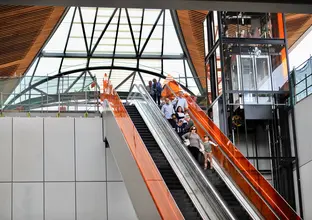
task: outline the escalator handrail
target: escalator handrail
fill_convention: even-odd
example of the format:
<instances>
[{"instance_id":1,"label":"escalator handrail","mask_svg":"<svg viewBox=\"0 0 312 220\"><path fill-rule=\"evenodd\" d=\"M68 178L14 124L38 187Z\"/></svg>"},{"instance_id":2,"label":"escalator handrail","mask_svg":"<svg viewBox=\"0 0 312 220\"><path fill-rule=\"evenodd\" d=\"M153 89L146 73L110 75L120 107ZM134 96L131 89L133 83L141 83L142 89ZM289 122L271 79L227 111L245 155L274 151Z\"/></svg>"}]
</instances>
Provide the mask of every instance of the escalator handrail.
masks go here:
<instances>
[{"instance_id":1,"label":"escalator handrail","mask_svg":"<svg viewBox=\"0 0 312 220\"><path fill-rule=\"evenodd\" d=\"M186 157L186 162L190 163L191 169L192 172L196 172L196 175L193 175L193 177L198 179L199 177L205 182L199 181L201 184L209 187L215 197L217 201L225 211L228 216L232 219L235 219L234 215L228 208L219 194L209 181L204 173L195 160L181 142L181 140L175 131L173 131L172 127L167 120L165 120L163 116L161 111L158 106L147 91L141 84L139 85L134 84L129 93L127 100L131 100L138 96L142 97L145 102L149 105L151 110L157 118L156 123L163 123L158 127L162 129L164 125L168 129L163 129L164 133L167 133L168 137L174 138L173 141L175 145L179 144L179 146L174 150L177 154L176 149L182 150L183 152L182 154L185 159ZM134 87L138 89L139 93L133 92Z\"/></svg>"},{"instance_id":2,"label":"escalator handrail","mask_svg":"<svg viewBox=\"0 0 312 220\"><path fill-rule=\"evenodd\" d=\"M259 197L272 212L277 218L281 218L285 217L288 219L286 214L281 210L280 211L283 216L284 217L279 216L274 209L269 203L263 196L250 181L237 166L222 148L218 145L217 147L220 151L227 159L235 169L243 178L248 185L252 188ZM192 116L193 120L197 121L197 123L206 133L209 137L213 139L209 133L201 124L195 116L189 111L189 114ZM276 193L289 207L294 213L296 215L297 215L297 219L301 219L292 208L289 205L279 193L268 183L271 187ZM167 84L168 85L165 85L171 92L175 97L177 97L176 93L173 91L171 87ZM196 110L204 112L201 110L203 109L199 109L198 105ZM227 144L231 143L231 141L229 139ZM253 167L251 163L246 159L246 160L251 164L249 165ZM260 174L258 175L262 176L258 171L258 170L254 169ZM220 131L225 137L224 133L220 130ZM275 204L277 208L278 206L274 201L274 203ZM259 185L258 186L261 190L261 186Z\"/></svg>"}]
</instances>

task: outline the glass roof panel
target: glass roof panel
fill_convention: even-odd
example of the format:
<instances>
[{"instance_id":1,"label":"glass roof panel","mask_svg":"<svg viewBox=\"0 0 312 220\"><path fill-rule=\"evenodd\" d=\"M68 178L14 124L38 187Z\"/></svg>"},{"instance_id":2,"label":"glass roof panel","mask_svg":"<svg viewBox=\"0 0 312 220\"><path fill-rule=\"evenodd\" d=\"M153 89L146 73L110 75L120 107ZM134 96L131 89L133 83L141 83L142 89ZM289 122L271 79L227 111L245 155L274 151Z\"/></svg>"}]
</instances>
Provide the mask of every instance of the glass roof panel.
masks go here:
<instances>
[{"instance_id":1,"label":"glass roof panel","mask_svg":"<svg viewBox=\"0 0 312 220\"><path fill-rule=\"evenodd\" d=\"M165 26L164 45L164 55L178 55L183 54L183 51L174 26L171 15L169 10L166 10L165 15Z\"/></svg>"},{"instance_id":2,"label":"glass roof panel","mask_svg":"<svg viewBox=\"0 0 312 220\"><path fill-rule=\"evenodd\" d=\"M139 62L139 67L140 69L149 71L157 73L161 73L161 60L157 59L141 59Z\"/></svg>"},{"instance_id":3,"label":"glass roof panel","mask_svg":"<svg viewBox=\"0 0 312 220\"><path fill-rule=\"evenodd\" d=\"M66 52L69 52L82 53L86 54L87 52L85 41L85 37L83 33L82 23L80 17L80 12L81 11L77 10L76 11L73 24L72 23L72 28L70 32L67 48L66 47Z\"/></svg>"},{"instance_id":4,"label":"glass roof panel","mask_svg":"<svg viewBox=\"0 0 312 220\"><path fill-rule=\"evenodd\" d=\"M152 30L154 25L157 20L157 19L162 12L161 10L151 9L146 9L144 14L142 30L141 41L141 48L139 49L142 49L142 47L145 43L149 35Z\"/></svg>"},{"instance_id":5,"label":"glass roof panel","mask_svg":"<svg viewBox=\"0 0 312 220\"><path fill-rule=\"evenodd\" d=\"M116 54L131 54L135 55L136 54L129 25L126 16L126 10L124 9L122 9L121 14L120 24L119 25L117 38L116 49Z\"/></svg>"},{"instance_id":6,"label":"glass roof panel","mask_svg":"<svg viewBox=\"0 0 312 220\"><path fill-rule=\"evenodd\" d=\"M163 24L163 15L162 15L159 20L152 34L148 40L145 49L144 47L143 55L149 55L147 54L156 55L160 55L162 50L162 42Z\"/></svg>"},{"instance_id":7,"label":"glass roof panel","mask_svg":"<svg viewBox=\"0 0 312 220\"><path fill-rule=\"evenodd\" d=\"M166 75L170 74L173 78L178 79L180 77L185 77L185 74L183 61L182 59L180 60L164 60L163 62L164 70L164 74Z\"/></svg>"},{"instance_id":8,"label":"glass roof panel","mask_svg":"<svg viewBox=\"0 0 312 220\"><path fill-rule=\"evenodd\" d=\"M111 66L112 64L112 59L106 59L96 58L92 58L94 59L90 59L89 66L90 67L94 67L107 66Z\"/></svg>"},{"instance_id":9,"label":"glass roof panel","mask_svg":"<svg viewBox=\"0 0 312 220\"><path fill-rule=\"evenodd\" d=\"M42 76L53 75L57 74L61 63L62 58L54 58L42 57L40 60L40 61L35 72L35 75L38 76Z\"/></svg>"},{"instance_id":10,"label":"glass roof panel","mask_svg":"<svg viewBox=\"0 0 312 220\"><path fill-rule=\"evenodd\" d=\"M93 32L94 27L94 23L96 14L96 8L88 7L82 7L81 10L83 25L85 29L85 33L86 35L88 47L90 50L90 46Z\"/></svg>"},{"instance_id":11,"label":"glass roof panel","mask_svg":"<svg viewBox=\"0 0 312 220\"><path fill-rule=\"evenodd\" d=\"M138 51L139 48L140 37L141 29L141 24L143 20L142 21L143 15L143 9L127 9L129 15L130 21L131 26L135 41L135 44Z\"/></svg>"},{"instance_id":12,"label":"glass roof panel","mask_svg":"<svg viewBox=\"0 0 312 220\"><path fill-rule=\"evenodd\" d=\"M57 93L58 88L60 92L91 91L92 76L96 77L98 85L102 86L102 82L105 72L109 75L113 86L119 86L118 91L129 91L132 81L136 84L142 84L141 75L145 84L154 78L158 80L163 76L170 74L182 84L190 86L194 92L198 92L197 86L187 62L183 63L183 59L187 59L184 55L171 15L170 10L152 9L127 9L80 7L71 7L66 14L42 52L36 68L36 62L34 62L25 75L30 76L34 75L33 79L26 79L16 87L15 93L19 93L28 87L48 76L70 71L70 75L46 82L36 87L46 93ZM31 95L41 95L39 91L35 90ZM186 68L187 81L184 75Z\"/></svg>"},{"instance_id":13,"label":"glass roof panel","mask_svg":"<svg viewBox=\"0 0 312 220\"><path fill-rule=\"evenodd\" d=\"M68 33L71 25L71 21L73 17L73 12L74 14L75 9L73 6L67 13L62 22L57 29L50 39L46 46L44 47L43 51L46 52L64 52L64 50L67 38Z\"/></svg>"},{"instance_id":14,"label":"glass roof panel","mask_svg":"<svg viewBox=\"0 0 312 220\"><path fill-rule=\"evenodd\" d=\"M114 66L128 67L135 68L136 68L137 64L137 60L133 59L115 59L114 62Z\"/></svg>"},{"instance_id":15,"label":"glass roof panel","mask_svg":"<svg viewBox=\"0 0 312 220\"><path fill-rule=\"evenodd\" d=\"M64 58L62 65L61 72L67 72L72 70L83 69L86 67L87 59L79 58ZM79 73L75 72L70 75L79 75Z\"/></svg>"}]
</instances>

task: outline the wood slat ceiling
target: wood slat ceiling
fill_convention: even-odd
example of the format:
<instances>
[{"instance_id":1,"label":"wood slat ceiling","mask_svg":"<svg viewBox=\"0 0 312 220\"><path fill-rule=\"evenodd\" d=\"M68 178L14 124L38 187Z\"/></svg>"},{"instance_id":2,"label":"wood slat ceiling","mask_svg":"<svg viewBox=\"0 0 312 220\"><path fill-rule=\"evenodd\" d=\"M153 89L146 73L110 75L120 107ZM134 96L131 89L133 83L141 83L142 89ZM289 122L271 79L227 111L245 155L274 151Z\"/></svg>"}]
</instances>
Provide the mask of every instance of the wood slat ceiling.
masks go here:
<instances>
[{"instance_id":1,"label":"wood slat ceiling","mask_svg":"<svg viewBox=\"0 0 312 220\"><path fill-rule=\"evenodd\" d=\"M209 11L191 10L177 10L177 12L184 39L186 43L192 61L198 76L204 88L206 84L205 77L205 68L204 59L205 61L204 41L203 22L208 12Z\"/></svg>"},{"instance_id":2,"label":"wood slat ceiling","mask_svg":"<svg viewBox=\"0 0 312 220\"><path fill-rule=\"evenodd\" d=\"M204 49L204 37L203 28L202 24L208 12L204 10L177 10L178 17L184 38L194 66L204 88L205 88L205 78ZM312 14L285 14L288 42L290 48L297 41L312 24Z\"/></svg>"},{"instance_id":3,"label":"wood slat ceiling","mask_svg":"<svg viewBox=\"0 0 312 220\"><path fill-rule=\"evenodd\" d=\"M289 48L294 45L294 44L305 32L305 31L309 29L312 24L312 14L287 14L285 15L286 21L287 35Z\"/></svg>"},{"instance_id":4,"label":"wood slat ceiling","mask_svg":"<svg viewBox=\"0 0 312 220\"><path fill-rule=\"evenodd\" d=\"M26 6L13 6L1 5L0 8L0 63L0 77L22 76L50 35L53 29L61 17L65 9L64 7L58 7Z\"/></svg>"}]
</instances>

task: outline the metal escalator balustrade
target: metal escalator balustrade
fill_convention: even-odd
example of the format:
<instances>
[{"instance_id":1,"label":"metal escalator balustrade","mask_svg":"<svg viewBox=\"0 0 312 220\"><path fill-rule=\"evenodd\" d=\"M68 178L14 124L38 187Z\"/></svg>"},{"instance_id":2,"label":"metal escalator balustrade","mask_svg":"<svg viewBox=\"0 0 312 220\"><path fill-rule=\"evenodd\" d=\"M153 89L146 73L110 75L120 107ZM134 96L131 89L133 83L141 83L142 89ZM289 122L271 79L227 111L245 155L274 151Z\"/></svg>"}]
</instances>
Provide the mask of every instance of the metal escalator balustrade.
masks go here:
<instances>
[{"instance_id":1,"label":"metal escalator balustrade","mask_svg":"<svg viewBox=\"0 0 312 220\"><path fill-rule=\"evenodd\" d=\"M154 161L154 162L163 178L170 192L181 211L185 219L190 220L202 219L199 214L185 190L173 170L153 136L149 130L143 119L134 105L126 105L125 108L127 109L128 113L132 120L144 143L147 149Z\"/></svg>"},{"instance_id":2,"label":"metal escalator balustrade","mask_svg":"<svg viewBox=\"0 0 312 220\"><path fill-rule=\"evenodd\" d=\"M149 153L133 123L121 101L117 93L114 91L109 94L101 94L101 99L104 103L104 109L109 108L112 112L121 131L135 160L139 170L146 185L154 201L157 208L162 219L182 220L184 218L171 195L165 183Z\"/></svg>"},{"instance_id":3,"label":"metal escalator balustrade","mask_svg":"<svg viewBox=\"0 0 312 220\"><path fill-rule=\"evenodd\" d=\"M301 219L297 214L282 197L253 166L221 131L198 105L189 96L185 96L189 106L188 110L190 115L198 129L198 133L202 136L206 134L210 136L218 145L217 147L213 147L213 154L214 158L226 172L249 200L257 209L265 219ZM176 93L181 90L178 84L174 81L169 81L165 86L163 92L163 96L172 98L176 97Z\"/></svg>"}]
</instances>

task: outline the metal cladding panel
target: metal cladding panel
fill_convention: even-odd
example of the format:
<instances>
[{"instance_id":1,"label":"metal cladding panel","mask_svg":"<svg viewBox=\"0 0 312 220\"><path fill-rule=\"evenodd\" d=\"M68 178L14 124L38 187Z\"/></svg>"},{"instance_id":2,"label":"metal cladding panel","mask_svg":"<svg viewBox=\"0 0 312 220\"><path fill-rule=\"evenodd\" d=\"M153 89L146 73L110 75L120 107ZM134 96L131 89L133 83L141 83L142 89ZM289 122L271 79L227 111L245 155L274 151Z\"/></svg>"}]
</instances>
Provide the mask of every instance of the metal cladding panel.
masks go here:
<instances>
[{"instance_id":1,"label":"metal cladding panel","mask_svg":"<svg viewBox=\"0 0 312 220\"><path fill-rule=\"evenodd\" d=\"M246 105L244 106L245 112L245 119L250 120L265 120L272 119L272 106L270 105L265 106L255 105Z\"/></svg>"},{"instance_id":2,"label":"metal cladding panel","mask_svg":"<svg viewBox=\"0 0 312 220\"><path fill-rule=\"evenodd\" d=\"M75 118L75 132L76 154L76 163L77 181L106 181L106 173L105 150L105 145L103 141L102 134L102 125L101 121L97 118Z\"/></svg>"},{"instance_id":3,"label":"metal cladding panel","mask_svg":"<svg viewBox=\"0 0 312 220\"><path fill-rule=\"evenodd\" d=\"M45 181L74 181L75 176L74 173L74 118L44 118L44 142L45 176Z\"/></svg>"},{"instance_id":4,"label":"metal cladding panel","mask_svg":"<svg viewBox=\"0 0 312 220\"><path fill-rule=\"evenodd\" d=\"M12 139L13 141L12 132L12 118L0 118L0 181L11 181L12 177Z\"/></svg>"},{"instance_id":5,"label":"metal cladding panel","mask_svg":"<svg viewBox=\"0 0 312 220\"><path fill-rule=\"evenodd\" d=\"M43 118L14 118L13 121L13 181L43 181Z\"/></svg>"}]
</instances>

